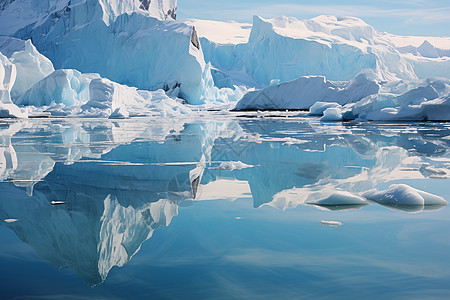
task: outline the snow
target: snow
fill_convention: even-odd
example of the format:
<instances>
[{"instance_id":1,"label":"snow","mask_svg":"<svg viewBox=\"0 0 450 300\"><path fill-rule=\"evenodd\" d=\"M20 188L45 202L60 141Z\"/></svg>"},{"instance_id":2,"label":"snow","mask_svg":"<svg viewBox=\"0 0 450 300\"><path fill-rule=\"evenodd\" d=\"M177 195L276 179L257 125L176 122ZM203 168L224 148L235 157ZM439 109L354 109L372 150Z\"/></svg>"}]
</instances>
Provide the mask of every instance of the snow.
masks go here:
<instances>
[{"instance_id":1,"label":"snow","mask_svg":"<svg viewBox=\"0 0 450 300\"><path fill-rule=\"evenodd\" d=\"M440 206L447 205L447 201L445 201L442 197L431 194L411 187L405 184L395 184L390 186L387 190L381 191L374 189L363 193L363 196L368 199L376 202L382 204L392 205L409 206Z\"/></svg>"},{"instance_id":2,"label":"snow","mask_svg":"<svg viewBox=\"0 0 450 300\"><path fill-rule=\"evenodd\" d=\"M362 72L352 80L344 84L330 81L322 76L305 76L292 81L270 86L264 89L247 93L236 105L235 110L274 109L307 109L317 102L334 102L340 104L344 104L356 102L369 95L378 93L380 87L378 82L372 76L371 72Z\"/></svg>"}]
</instances>

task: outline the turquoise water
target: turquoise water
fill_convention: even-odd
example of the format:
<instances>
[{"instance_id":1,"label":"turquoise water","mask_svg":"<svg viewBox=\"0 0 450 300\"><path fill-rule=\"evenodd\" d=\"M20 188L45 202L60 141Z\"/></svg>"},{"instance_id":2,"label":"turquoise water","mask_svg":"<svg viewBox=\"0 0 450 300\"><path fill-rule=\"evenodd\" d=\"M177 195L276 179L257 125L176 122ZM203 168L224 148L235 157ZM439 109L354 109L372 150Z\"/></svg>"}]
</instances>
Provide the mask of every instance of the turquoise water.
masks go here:
<instances>
[{"instance_id":1,"label":"turquoise water","mask_svg":"<svg viewBox=\"0 0 450 300\"><path fill-rule=\"evenodd\" d=\"M141 119L110 121L67 119L47 119L0 123L0 292L3 299L360 299L445 299L450 297L450 266L449 247L450 211L448 207L387 207L371 202L364 206L319 207L311 203L334 191L345 191L356 195L373 188L384 189L395 183L401 183L449 199L450 153L450 123L320 123L317 119L280 115L261 117L216 114L212 117L191 119ZM325 226L322 221L341 222L339 227Z\"/></svg>"}]
</instances>

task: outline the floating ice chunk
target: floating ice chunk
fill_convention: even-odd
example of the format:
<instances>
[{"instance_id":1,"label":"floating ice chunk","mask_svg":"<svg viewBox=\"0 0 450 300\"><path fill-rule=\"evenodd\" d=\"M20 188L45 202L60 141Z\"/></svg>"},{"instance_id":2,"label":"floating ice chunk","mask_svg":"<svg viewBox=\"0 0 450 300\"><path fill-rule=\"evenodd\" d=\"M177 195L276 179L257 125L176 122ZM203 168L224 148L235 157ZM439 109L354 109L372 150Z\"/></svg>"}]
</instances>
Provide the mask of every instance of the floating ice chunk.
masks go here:
<instances>
[{"instance_id":1,"label":"floating ice chunk","mask_svg":"<svg viewBox=\"0 0 450 300\"><path fill-rule=\"evenodd\" d=\"M318 201L307 202L307 204L311 204L321 206L344 206L363 205L367 205L367 202L361 197L350 193L345 191L337 191L328 196L328 197L317 200Z\"/></svg>"},{"instance_id":2,"label":"floating ice chunk","mask_svg":"<svg viewBox=\"0 0 450 300\"><path fill-rule=\"evenodd\" d=\"M236 170L240 170L253 167L254 166L243 163L240 161L234 162L236 161L225 161L227 162L222 162L217 168L217 169L222 170L227 170L231 171Z\"/></svg>"},{"instance_id":3,"label":"floating ice chunk","mask_svg":"<svg viewBox=\"0 0 450 300\"><path fill-rule=\"evenodd\" d=\"M328 108L324 111L323 116L320 120L323 121L342 121L343 117L342 116L342 111L340 108L336 107L332 107Z\"/></svg>"},{"instance_id":4,"label":"floating ice chunk","mask_svg":"<svg viewBox=\"0 0 450 300\"><path fill-rule=\"evenodd\" d=\"M51 205L55 205L53 206L59 205L63 205L67 203L64 201L51 201Z\"/></svg>"},{"instance_id":5,"label":"floating ice chunk","mask_svg":"<svg viewBox=\"0 0 450 300\"><path fill-rule=\"evenodd\" d=\"M192 199L197 199L199 195L199 190L200 184L203 174L205 167L205 165L203 161L199 163L198 163L196 167L197 168L195 168L189 172L189 176L192 194Z\"/></svg>"},{"instance_id":6,"label":"floating ice chunk","mask_svg":"<svg viewBox=\"0 0 450 300\"><path fill-rule=\"evenodd\" d=\"M138 105L137 101L139 99L143 101L143 98L137 93L137 89L116 83L104 78L100 78L90 81L89 88L90 99L86 104L82 106L82 110L88 110L91 108L103 110L111 118L125 118L129 117L129 114L125 107L128 106Z\"/></svg>"},{"instance_id":7,"label":"floating ice chunk","mask_svg":"<svg viewBox=\"0 0 450 300\"><path fill-rule=\"evenodd\" d=\"M321 224L326 225L332 227L338 227L342 226L342 223L338 221L327 221L323 220L322 219Z\"/></svg>"},{"instance_id":8,"label":"floating ice chunk","mask_svg":"<svg viewBox=\"0 0 450 300\"><path fill-rule=\"evenodd\" d=\"M5 219L4 222L10 224L10 223L14 223L18 221L18 219Z\"/></svg>"},{"instance_id":9,"label":"floating ice chunk","mask_svg":"<svg viewBox=\"0 0 450 300\"><path fill-rule=\"evenodd\" d=\"M432 166L428 163L424 163L419 169L420 172L426 177L433 178L446 179L450 177L450 164L446 164L442 167L438 167Z\"/></svg>"},{"instance_id":10,"label":"floating ice chunk","mask_svg":"<svg viewBox=\"0 0 450 300\"><path fill-rule=\"evenodd\" d=\"M383 191L379 191L375 189L370 190L362 194L362 196L368 199L376 202L382 204L390 205L407 206L442 206L447 205L447 201L441 197L416 189L404 184L394 184L389 187L389 189Z\"/></svg>"},{"instance_id":11,"label":"floating ice chunk","mask_svg":"<svg viewBox=\"0 0 450 300\"><path fill-rule=\"evenodd\" d=\"M341 105L335 102L316 102L310 107L309 111L309 115L319 116L323 116L325 110L329 108L337 108L341 107Z\"/></svg>"},{"instance_id":12,"label":"floating ice chunk","mask_svg":"<svg viewBox=\"0 0 450 300\"><path fill-rule=\"evenodd\" d=\"M11 57L11 61L16 66L17 72L17 78L12 89L11 94L12 98L17 98L29 89L32 85L51 74L55 70L50 60L38 52L30 40L25 41L25 47L24 51L15 52Z\"/></svg>"}]
</instances>

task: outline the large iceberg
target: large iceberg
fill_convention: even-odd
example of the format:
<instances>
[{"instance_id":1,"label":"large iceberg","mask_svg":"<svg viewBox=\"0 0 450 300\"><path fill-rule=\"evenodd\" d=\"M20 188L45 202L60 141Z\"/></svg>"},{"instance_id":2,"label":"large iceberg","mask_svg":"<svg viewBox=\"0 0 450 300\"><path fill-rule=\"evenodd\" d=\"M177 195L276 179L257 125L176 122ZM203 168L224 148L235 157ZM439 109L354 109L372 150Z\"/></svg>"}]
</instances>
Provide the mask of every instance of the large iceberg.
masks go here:
<instances>
[{"instance_id":1,"label":"large iceberg","mask_svg":"<svg viewBox=\"0 0 450 300\"><path fill-rule=\"evenodd\" d=\"M224 39L230 43L223 44L213 35L210 39L207 31L202 40L202 45L206 60L211 62L213 66L220 70L217 76L230 75L232 80L236 74L242 77L242 72L246 73L254 79L260 85L268 85L274 79L278 79L282 82L293 80L301 76L318 75L324 76L330 80L349 80L365 69L372 69L384 80L416 78L412 64L406 59L401 54L390 40L360 19L351 17L341 18L330 16L321 16L308 20L298 20L294 18L282 17L271 19L265 19L255 16L248 42L244 42L237 33L233 43L233 39ZM232 28L231 32L236 32L236 25L224 22L223 26ZM241 28L241 34L247 34L245 28ZM193 24L198 24L202 22L196 20Z\"/></svg>"},{"instance_id":2,"label":"large iceberg","mask_svg":"<svg viewBox=\"0 0 450 300\"><path fill-rule=\"evenodd\" d=\"M418 121L446 121L450 120L450 80L445 78L432 78L425 80L405 81L383 84L379 93L370 95L354 103L347 103L345 106L335 102L317 102L310 107L310 115L323 115L322 120L331 121L337 121L358 119L363 120L376 120L393 121L397 120Z\"/></svg>"},{"instance_id":3,"label":"large iceberg","mask_svg":"<svg viewBox=\"0 0 450 300\"><path fill-rule=\"evenodd\" d=\"M60 0L52 2L16 0L5 4L0 11L0 34L25 39L31 39L39 51L51 60L56 68L76 69L85 73L98 73L102 76L119 83L147 90L166 89L178 89L179 96L194 104L203 103L206 89L205 80L208 76L202 51L195 28L172 20L175 16L176 0L160 1L129 0L125 1L101 0L74 1Z\"/></svg>"}]
</instances>

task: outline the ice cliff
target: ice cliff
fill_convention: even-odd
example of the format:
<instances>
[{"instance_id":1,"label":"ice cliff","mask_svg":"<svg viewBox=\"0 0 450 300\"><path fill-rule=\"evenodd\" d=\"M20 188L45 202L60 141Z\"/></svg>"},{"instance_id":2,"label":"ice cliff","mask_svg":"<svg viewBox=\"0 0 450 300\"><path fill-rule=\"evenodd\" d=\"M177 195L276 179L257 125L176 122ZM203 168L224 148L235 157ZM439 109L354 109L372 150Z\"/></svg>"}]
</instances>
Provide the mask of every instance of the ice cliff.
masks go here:
<instances>
[{"instance_id":1,"label":"ice cliff","mask_svg":"<svg viewBox=\"0 0 450 300\"><path fill-rule=\"evenodd\" d=\"M123 1L101 0L73 1L62 0L56 1L33 1L17 0L10 3L3 3L0 12L0 34L23 39L31 39L38 50L52 61L56 69L74 69L86 73L98 73L102 76L119 83L147 90L166 89L177 89L179 96L194 104L202 102L206 90L205 81L205 64L201 47L194 28L183 23L169 20L175 18L176 1L143 1L131 0Z\"/></svg>"}]
</instances>

